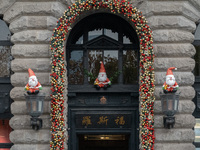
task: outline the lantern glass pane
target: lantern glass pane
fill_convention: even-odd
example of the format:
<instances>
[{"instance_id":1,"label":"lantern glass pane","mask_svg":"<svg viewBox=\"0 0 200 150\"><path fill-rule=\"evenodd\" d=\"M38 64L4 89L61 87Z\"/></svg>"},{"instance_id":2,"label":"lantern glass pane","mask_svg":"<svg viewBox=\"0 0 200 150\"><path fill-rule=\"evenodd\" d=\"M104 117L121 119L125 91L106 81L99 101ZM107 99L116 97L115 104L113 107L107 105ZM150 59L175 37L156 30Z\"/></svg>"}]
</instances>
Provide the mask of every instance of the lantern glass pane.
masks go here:
<instances>
[{"instance_id":1,"label":"lantern glass pane","mask_svg":"<svg viewBox=\"0 0 200 150\"><path fill-rule=\"evenodd\" d=\"M177 111L178 109L178 101L179 100L175 99L174 106L174 110Z\"/></svg>"},{"instance_id":2,"label":"lantern glass pane","mask_svg":"<svg viewBox=\"0 0 200 150\"><path fill-rule=\"evenodd\" d=\"M168 110L173 110L173 99L169 99L168 102Z\"/></svg>"},{"instance_id":3,"label":"lantern glass pane","mask_svg":"<svg viewBox=\"0 0 200 150\"><path fill-rule=\"evenodd\" d=\"M38 112L42 112L42 101L38 101Z\"/></svg>"},{"instance_id":4,"label":"lantern glass pane","mask_svg":"<svg viewBox=\"0 0 200 150\"><path fill-rule=\"evenodd\" d=\"M163 105L162 103L163 111L167 111L167 100L163 100Z\"/></svg>"},{"instance_id":5,"label":"lantern glass pane","mask_svg":"<svg viewBox=\"0 0 200 150\"><path fill-rule=\"evenodd\" d=\"M31 108L31 102L29 101L27 101L27 110L30 114Z\"/></svg>"},{"instance_id":6,"label":"lantern glass pane","mask_svg":"<svg viewBox=\"0 0 200 150\"><path fill-rule=\"evenodd\" d=\"M34 99L32 102L32 112L36 112L37 110L37 103Z\"/></svg>"}]
</instances>

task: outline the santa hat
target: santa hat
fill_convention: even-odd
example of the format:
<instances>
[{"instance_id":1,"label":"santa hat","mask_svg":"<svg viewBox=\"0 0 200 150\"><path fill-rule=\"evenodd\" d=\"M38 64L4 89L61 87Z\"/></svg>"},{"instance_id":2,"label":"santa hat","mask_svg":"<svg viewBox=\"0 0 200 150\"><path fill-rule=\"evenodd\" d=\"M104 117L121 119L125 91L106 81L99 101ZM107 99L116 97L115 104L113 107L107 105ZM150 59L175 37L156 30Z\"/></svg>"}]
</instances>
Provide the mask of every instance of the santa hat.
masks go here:
<instances>
[{"instance_id":1,"label":"santa hat","mask_svg":"<svg viewBox=\"0 0 200 150\"><path fill-rule=\"evenodd\" d=\"M174 67L169 67L171 68L168 68L166 75L166 76L170 76L173 75L172 69L173 71L173 69L176 70L178 69Z\"/></svg>"},{"instance_id":2,"label":"santa hat","mask_svg":"<svg viewBox=\"0 0 200 150\"><path fill-rule=\"evenodd\" d=\"M99 73L106 73L103 62L101 60L100 62L101 64Z\"/></svg>"},{"instance_id":3,"label":"santa hat","mask_svg":"<svg viewBox=\"0 0 200 150\"><path fill-rule=\"evenodd\" d=\"M34 76L36 76L34 72L29 68L28 70L29 74L29 77Z\"/></svg>"}]
</instances>

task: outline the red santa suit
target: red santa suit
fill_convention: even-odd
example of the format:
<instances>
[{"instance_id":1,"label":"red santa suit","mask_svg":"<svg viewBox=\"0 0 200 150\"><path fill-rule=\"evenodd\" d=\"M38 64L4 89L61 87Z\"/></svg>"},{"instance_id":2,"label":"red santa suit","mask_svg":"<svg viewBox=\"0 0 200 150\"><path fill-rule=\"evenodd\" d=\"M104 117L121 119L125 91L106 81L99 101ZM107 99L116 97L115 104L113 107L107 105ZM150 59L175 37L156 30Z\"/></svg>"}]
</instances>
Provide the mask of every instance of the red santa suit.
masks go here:
<instances>
[{"instance_id":1,"label":"red santa suit","mask_svg":"<svg viewBox=\"0 0 200 150\"><path fill-rule=\"evenodd\" d=\"M38 94L39 90L43 89L42 88L41 84L38 82L37 77L36 77L34 72L29 68L28 70L29 74L29 80L26 86L25 85L25 90L29 93L35 93L37 91Z\"/></svg>"},{"instance_id":2,"label":"red santa suit","mask_svg":"<svg viewBox=\"0 0 200 150\"><path fill-rule=\"evenodd\" d=\"M169 67L171 68L168 68L166 75L166 80L163 85L163 90L166 92L176 92L176 91L179 87L176 81L175 82L175 78L172 71L173 69L177 70L177 68L173 67Z\"/></svg>"},{"instance_id":3,"label":"red santa suit","mask_svg":"<svg viewBox=\"0 0 200 150\"><path fill-rule=\"evenodd\" d=\"M111 85L111 82L107 77L103 62L99 62L101 63L99 74L97 78L94 83L95 86L99 86L100 88L103 87L108 87L106 86Z\"/></svg>"}]
</instances>

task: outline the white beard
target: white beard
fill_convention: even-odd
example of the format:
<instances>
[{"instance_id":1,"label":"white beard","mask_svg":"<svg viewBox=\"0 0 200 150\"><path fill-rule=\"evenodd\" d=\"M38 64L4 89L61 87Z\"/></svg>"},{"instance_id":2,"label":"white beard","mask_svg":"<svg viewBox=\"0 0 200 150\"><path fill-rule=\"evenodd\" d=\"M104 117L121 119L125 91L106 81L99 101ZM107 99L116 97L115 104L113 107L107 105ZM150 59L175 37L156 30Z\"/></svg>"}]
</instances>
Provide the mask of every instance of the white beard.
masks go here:
<instances>
[{"instance_id":1,"label":"white beard","mask_svg":"<svg viewBox=\"0 0 200 150\"><path fill-rule=\"evenodd\" d=\"M175 77L173 76L169 76L167 77L166 78L166 84L170 85L168 86L173 86L175 83Z\"/></svg>"},{"instance_id":2,"label":"white beard","mask_svg":"<svg viewBox=\"0 0 200 150\"><path fill-rule=\"evenodd\" d=\"M38 83L38 81L36 77L34 75L33 77L29 77L29 79L28 83L30 87L31 88L35 87Z\"/></svg>"},{"instance_id":3,"label":"white beard","mask_svg":"<svg viewBox=\"0 0 200 150\"><path fill-rule=\"evenodd\" d=\"M102 82L106 81L107 77L106 73L99 73L98 78L99 81Z\"/></svg>"},{"instance_id":4,"label":"white beard","mask_svg":"<svg viewBox=\"0 0 200 150\"><path fill-rule=\"evenodd\" d=\"M167 80L166 83L171 86L173 86L175 84L175 80Z\"/></svg>"}]
</instances>

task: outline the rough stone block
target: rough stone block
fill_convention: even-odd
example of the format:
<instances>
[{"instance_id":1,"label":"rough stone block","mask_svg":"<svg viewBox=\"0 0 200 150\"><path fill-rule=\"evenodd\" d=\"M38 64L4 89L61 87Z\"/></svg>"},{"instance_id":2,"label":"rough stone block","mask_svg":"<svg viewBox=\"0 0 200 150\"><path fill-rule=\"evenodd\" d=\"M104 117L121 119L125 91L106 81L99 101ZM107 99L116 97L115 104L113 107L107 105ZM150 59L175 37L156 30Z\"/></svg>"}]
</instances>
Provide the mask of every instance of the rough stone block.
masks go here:
<instances>
[{"instance_id":1,"label":"rough stone block","mask_svg":"<svg viewBox=\"0 0 200 150\"><path fill-rule=\"evenodd\" d=\"M12 6L8 9L7 10L4 14L4 18L3 19L7 22L11 23L11 19L12 21L13 19L18 17L18 16L22 15L23 11L23 7L22 3L15 2Z\"/></svg>"},{"instance_id":2,"label":"rough stone block","mask_svg":"<svg viewBox=\"0 0 200 150\"><path fill-rule=\"evenodd\" d=\"M192 43L194 39L194 35L190 32L185 31L181 30L169 29L165 30L167 29L163 30L153 30L153 39L155 43L179 43L177 42L184 43Z\"/></svg>"},{"instance_id":3,"label":"rough stone block","mask_svg":"<svg viewBox=\"0 0 200 150\"><path fill-rule=\"evenodd\" d=\"M195 91L193 87L191 86L180 86L177 92L180 92L180 99L185 100L192 100L195 96ZM156 86L155 89L154 93L156 100L159 100L160 98L160 94L159 96L160 92L164 92L162 90L162 86ZM164 84L164 79L163 82Z\"/></svg>"},{"instance_id":4,"label":"rough stone block","mask_svg":"<svg viewBox=\"0 0 200 150\"><path fill-rule=\"evenodd\" d=\"M173 73L175 77L177 83L182 86L185 85L183 86L189 85L193 85L194 83L194 74L191 72L180 72L174 71ZM166 72L155 72L155 84L158 85L163 85L163 84L166 79Z\"/></svg>"},{"instance_id":5,"label":"rough stone block","mask_svg":"<svg viewBox=\"0 0 200 150\"><path fill-rule=\"evenodd\" d=\"M50 140L50 132L48 128L48 130L44 129L41 129L37 132L32 129L28 130L15 130L10 133L10 138L11 142L15 143L16 144L24 144L22 143L27 144L48 144Z\"/></svg>"},{"instance_id":6,"label":"rough stone block","mask_svg":"<svg viewBox=\"0 0 200 150\"><path fill-rule=\"evenodd\" d=\"M49 29L50 31L54 29L56 26L57 21L58 19L52 16L22 16L12 22L9 27L10 31L13 33L15 33L23 30L34 29Z\"/></svg>"},{"instance_id":7,"label":"rough stone block","mask_svg":"<svg viewBox=\"0 0 200 150\"><path fill-rule=\"evenodd\" d=\"M154 0L152 1L146 1L139 5L139 8L147 18L153 15L177 15L182 15L191 20L194 22L196 22L200 19L199 18L200 13L198 9L194 7L199 7L199 5L194 3L193 2L193 6L189 1L160 1ZM191 0L193 1L195 0Z\"/></svg>"},{"instance_id":8,"label":"rough stone block","mask_svg":"<svg viewBox=\"0 0 200 150\"><path fill-rule=\"evenodd\" d=\"M155 150L195 150L195 146L191 143L155 143Z\"/></svg>"},{"instance_id":9,"label":"rough stone block","mask_svg":"<svg viewBox=\"0 0 200 150\"><path fill-rule=\"evenodd\" d=\"M192 5L191 4L188 0L188 2L183 3L182 14L188 18L194 21L195 22L197 22L199 19L200 13L199 9L198 9L194 7L196 6ZM200 5L195 5L198 6ZM192 1L194 0L190 0Z\"/></svg>"},{"instance_id":10,"label":"rough stone block","mask_svg":"<svg viewBox=\"0 0 200 150\"><path fill-rule=\"evenodd\" d=\"M17 0L5 0L7 1L4 0L0 0L0 5L1 3L0 8L0 14L4 14L4 12Z\"/></svg>"},{"instance_id":11,"label":"rough stone block","mask_svg":"<svg viewBox=\"0 0 200 150\"><path fill-rule=\"evenodd\" d=\"M27 112L26 102L25 100L23 101L16 101L11 104L11 110L12 114L17 115L23 114L22 115L24 114L29 115ZM43 114L49 114L50 112L51 107L50 105L50 101L44 101L44 107Z\"/></svg>"},{"instance_id":12,"label":"rough stone block","mask_svg":"<svg viewBox=\"0 0 200 150\"><path fill-rule=\"evenodd\" d=\"M185 44L183 43L179 44L175 43L169 44L171 43L165 44L161 43L163 44L153 44L154 48L155 56L158 57L191 57L195 55L196 51L195 47L191 44L187 43Z\"/></svg>"},{"instance_id":13,"label":"rough stone block","mask_svg":"<svg viewBox=\"0 0 200 150\"><path fill-rule=\"evenodd\" d=\"M194 116L187 114L176 114L175 117L175 124L174 128L193 128L195 124L195 120ZM165 115L155 115L154 120L155 124L155 128L164 128L163 121L163 116Z\"/></svg>"},{"instance_id":14,"label":"rough stone block","mask_svg":"<svg viewBox=\"0 0 200 150\"><path fill-rule=\"evenodd\" d=\"M13 57L16 58L50 58L51 56L50 45L48 44L30 44L26 45L22 44L23 45L17 44L13 46L12 45L11 52Z\"/></svg>"},{"instance_id":15,"label":"rough stone block","mask_svg":"<svg viewBox=\"0 0 200 150\"><path fill-rule=\"evenodd\" d=\"M155 134L156 140L155 138L155 143L166 142L170 142L177 143L181 142L184 143L184 142L186 143L191 142L191 144L194 140L195 135L193 130L191 129L182 129L174 128L172 129L157 129L155 130Z\"/></svg>"},{"instance_id":16,"label":"rough stone block","mask_svg":"<svg viewBox=\"0 0 200 150\"><path fill-rule=\"evenodd\" d=\"M172 66L176 67L178 71L193 71L193 70L195 66L195 60L191 58L187 57L181 58L165 58L161 57L163 58L156 57L155 60L154 65L155 71L161 71L166 70L170 67Z\"/></svg>"},{"instance_id":17,"label":"rough stone block","mask_svg":"<svg viewBox=\"0 0 200 150\"><path fill-rule=\"evenodd\" d=\"M51 60L48 58L43 58L31 59L27 59L23 58L25 59L14 59L11 63L11 67L12 71L17 72L27 72L28 68L31 68L35 73L40 72L50 72L51 68L50 64Z\"/></svg>"},{"instance_id":18,"label":"rough stone block","mask_svg":"<svg viewBox=\"0 0 200 150\"><path fill-rule=\"evenodd\" d=\"M27 73L14 73L11 77L11 82L13 86L17 87L22 86L22 87L26 85L28 83L29 75L27 70ZM41 84L43 86L49 86L50 84L51 78L50 73L36 73L35 71L35 75L36 75L38 80Z\"/></svg>"},{"instance_id":19,"label":"rough stone block","mask_svg":"<svg viewBox=\"0 0 200 150\"><path fill-rule=\"evenodd\" d=\"M171 29L175 29L186 30L192 32L194 32L196 28L196 24L192 21L188 19L183 16L173 16L169 15L171 16L152 16L148 18L148 20L149 26L150 26L152 30L157 29L165 29L163 28Z\"/></svg>"},{"instance_id":20,"label":"rough stone block","mask_svg":"<svg viewBox=\"0 0 200 150\"><path fill-rule=\"evenodd\" d=\"M15 33L12 37L11 35L11 40L14 44L21 43L37 43L35 44L43 43L41 44L48 43L48 45L51 37L52 37L52 33L54 32L47 30L25 30L27 31L23 31Z\"/></svg>"},{"instance_id":21,"label":"rough stone block","mask_svg":"<svg viewBox=\"0 0 200 150\"><path fill-rule=\"evenodd\" d=\"M8 22L12 22L12 20L18 18L16 17L22 16L22 12L24 16L31 15L40 14L40 16L45 16L45 15L49 16L53 16L57 18L61 17L66 9L67 9L67 7L64 3L58 2L51 2L53 1L45 2L32 1L30 2L15 2L15 4L6 11L5 14L4 19Z\"/></svg>"},{"instance_id":22,"label":"rough stone block","mask_svg":"<svg viewBox=\"0 0 200 150\"><path fill-rule=\"evenodd\" d=\"M188 100L180 100L179 103L178 110L177 114L192 114L196 106L195 105L193 102L194 101ZM155 114L163 114L161 106L161 102L160 100L156 100L154 104L154 110Z\"/></svg>"},{"instance_id":23,"label":"rough stone block","mask_svg":"<svg viewBox=\"0 0 200 150\"><path fill-rule=\"evenodd\" d=\"M9 123L12 129L16 130L21 129L29 130L33 130L31 126L30 121L31 116L27 115L15 115L10 119ZM44 129L50 129L51 125L50 120L50 115L43 115L38 118L41 118L43 121L43 125L41 129L39 130Z\"/></svg>"},{"instance_id":24,"label":"rough stone block","mask_svg":"<svg viewBox=\"0 0 200 150\"><path fill-rule=\"evenodd\" d=\"M10 94L11 98L15 101L18 101L25 100L24 94L26 93L24 90L25 85L22 87L15 87L11 90ZM49 87L42 87L44 88L40 91L44 93L45 93L45 100L49 101L50 99L51 89L50 85Z\"/></svg>"}]
</instances>

